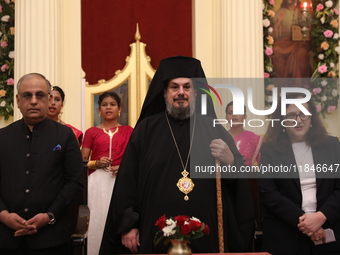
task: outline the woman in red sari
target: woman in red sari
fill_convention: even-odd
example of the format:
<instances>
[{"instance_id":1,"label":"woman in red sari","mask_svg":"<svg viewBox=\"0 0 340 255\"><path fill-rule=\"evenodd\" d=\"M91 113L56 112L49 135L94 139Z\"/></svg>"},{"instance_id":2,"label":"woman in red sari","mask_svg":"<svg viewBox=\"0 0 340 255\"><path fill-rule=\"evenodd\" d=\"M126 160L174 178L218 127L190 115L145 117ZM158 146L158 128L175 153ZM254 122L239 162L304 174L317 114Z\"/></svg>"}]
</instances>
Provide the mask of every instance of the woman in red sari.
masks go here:
<instances>
[{"instance_id":1,"label":"woman in red sari","mask_svg":"<svg viewBox=\"0 0 340 255\"><path fill-rule=\"evenodd\" d=\"M52 86L51 89L51 99L49 104L48 117L49 118L69 127L72 129L77 139L80 146L81 146L83 135L82 131L76 128L69 124L67 124L63 121L61 119L63 104L64 106L65 94L64 92L60 87L56 86Z\"/></svg>"},{"instance_id":2,"label":"woman in red sari","mask_svg":"<svg viewBox=\"0 0 340 255\"><path fill-rule=\"evenodd\" d=\"M129 126L122 126L118 121L121 109L121 99L115 92L106 92L99 96L98 104L99 106L98 111L103 120L101 124L95 127L88 128L85 133L82 149L82 156L86 159L91 159L88 164L89 169L88 186L88 204L91 211L91 218L89 226L88 239L88 255L98 255L103 233L116 175L126 146L132 132L133 128Z\"/></svg>"},{"instance_id":3,"label":"woman in red sari","mask_svg":"<svg viewBox=\"0 0 340 255\"><path fill-rule=\"evenodd\" d=\"M245 118L246 118L246 114L242 115L233 115L233 100L226 106L225 112L226 110L226 118L230 126L229 132L232 136L237 147L237 148L245 160L245 164L252 166L258 164L260 160L260 149L262 141L261 137L250 131L248 131L243 128L243 124L238 124L244 122Z\"/></svg>"}]
</instances>

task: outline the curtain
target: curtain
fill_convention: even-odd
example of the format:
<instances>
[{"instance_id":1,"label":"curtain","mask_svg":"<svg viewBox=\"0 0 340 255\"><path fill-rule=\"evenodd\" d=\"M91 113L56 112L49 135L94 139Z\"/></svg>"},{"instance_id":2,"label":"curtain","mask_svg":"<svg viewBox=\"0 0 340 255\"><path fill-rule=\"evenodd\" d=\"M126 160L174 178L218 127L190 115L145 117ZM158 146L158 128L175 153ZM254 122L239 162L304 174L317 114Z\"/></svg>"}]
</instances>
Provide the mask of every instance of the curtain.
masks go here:
<instances>
[{"instance_id":1,"label":"curtain","mask_svg":"<svg viewBox=\"0 0 340 255\"><path fill-rule=\"evenodd\" d=\"M125 59L130 53L130 49L129 45L135 41L136 23L138 23L141 36L141 42L146 43L146 54L151 57L151 64L156 70L160 60L166 57L178 55L192 56L192 5L191 0L98 0L82 0L82 67L86 75L86 80L91 84L97 83L101 79L108 80L114 76L116 70L122 70L125 65Z\"/></svg>"}]
</instances>

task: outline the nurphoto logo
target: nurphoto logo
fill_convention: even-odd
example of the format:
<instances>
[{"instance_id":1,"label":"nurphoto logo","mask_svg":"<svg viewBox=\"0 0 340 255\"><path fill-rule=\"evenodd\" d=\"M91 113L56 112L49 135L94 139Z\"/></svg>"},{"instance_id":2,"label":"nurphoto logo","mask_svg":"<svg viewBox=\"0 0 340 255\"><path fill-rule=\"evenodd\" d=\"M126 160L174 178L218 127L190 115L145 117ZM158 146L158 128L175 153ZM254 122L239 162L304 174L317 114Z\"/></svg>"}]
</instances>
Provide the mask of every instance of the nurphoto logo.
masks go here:
<instances>
[{"instance_id":1,"label":"nurphoto logo","mask_svg":"<svg viewBox=\"0 0 340 255\"><path fill-rule=\"evenodd\" d=\"M278 105L278 88L274 87L272 90L272 97L273 99L271 107L269 109L259 110L254 107L253 96L253 88L248 87L247 92L247 104L245 104L245 97L243 91L238 87L234 85L228 84L216 84L212 86L205 84L203 84L215 93L222 106L222 101L220 96L214 88L223 89L227 89L231 92L233 101L233 115L245 115L244 106L246 105L251 113L261 116L267 116L273 113L276 109ZM303 114L308 115L312 114L302 105L308 102L311 98L311 93L308 89L300 87L281 87L281 114L282 116L286 115L286 106L293 104L299 108ZM201 108L201 114L206 116L207 112L207 95L209 95L215 103L216 101L212 94L206 89L199 88L208 94L201 94L201 99L202 103ZM247 121L247 122L250 127L261 127L264 125L264 121L261 119L251 119ZM280 124L284 127L293 127L297 125L297 121L294 119L283 119ZM287 93L300 93L306 96L303 98L292 98L294 99L287 98ZM213 126L221 124L227 124L229 120L223 119L214 119ZM275 121L281 121L278 119L265 119L265 121L270 122L273 127ZM235 124L241 124L245 125L245 119L244 122L233 122L229 123L230 125Z\"/></svg>"}]
</instances>

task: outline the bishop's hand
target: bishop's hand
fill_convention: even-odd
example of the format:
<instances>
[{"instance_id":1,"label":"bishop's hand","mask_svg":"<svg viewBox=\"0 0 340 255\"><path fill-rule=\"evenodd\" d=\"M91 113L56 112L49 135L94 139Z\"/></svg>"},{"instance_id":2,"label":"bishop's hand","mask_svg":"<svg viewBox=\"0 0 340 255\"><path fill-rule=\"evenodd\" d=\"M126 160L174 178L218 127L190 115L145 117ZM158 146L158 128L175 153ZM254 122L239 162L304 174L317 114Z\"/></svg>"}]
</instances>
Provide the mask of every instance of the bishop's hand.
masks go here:
<instances>
[{"instance_id":1,"label":"bishop's hand","mask_svg":"<svg viewBox=\"0 0 340 255\"><path fill-rule=\"evenodd\" d=\"M224 163L226 165L233 165L234 163L234 156L229 147L222 139L216 139L211 142L210 147L212 156Z\"/></svg>"},{"instance_id":2,"label":"bishop's hand","mask_svg":"<svg viewBox=\"0 0 340 255\"><path fill-rule=\"evenodd\" d=\"M135 228L133 230L132 228L129 232L122 234L121 241L122 239L122 244L127 248L133 253L137 253L138 251L138 246L140 246L139 237L139 230Z\"/></svg>"}]
</instances>

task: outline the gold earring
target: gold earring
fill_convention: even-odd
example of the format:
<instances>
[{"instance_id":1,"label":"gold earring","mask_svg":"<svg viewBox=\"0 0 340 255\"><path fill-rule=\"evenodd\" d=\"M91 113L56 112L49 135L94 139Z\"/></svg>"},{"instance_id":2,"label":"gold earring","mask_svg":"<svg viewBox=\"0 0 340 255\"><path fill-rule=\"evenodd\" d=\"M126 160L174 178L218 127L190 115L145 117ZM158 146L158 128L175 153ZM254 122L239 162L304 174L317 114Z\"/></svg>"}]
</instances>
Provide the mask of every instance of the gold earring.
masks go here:
<instances>
[{"instance_id":1,"label":"gold earring","mask_svg":"<svg viewBox=\"0 0 340 255\"><path fill-rule=\"evenodd\" d=\"M121 111L119 111L118 114L119 117L121 115Z\"/></svg>"},{"instance_id":2,"label":"gold earring","mask_svg":"<svg viewBox=\"0 0 340 255\"><path fill-rule=\"evenodd\" d=\"M101 117L101 112L98 113L99 117Z\"/></svg>"},{"instance_id":3,"label":"gold earring","mask_svg":"<svg viewBox=\"0 0 340 255\"><path fill-rule=\"evenodd\" d=\"M58 122L61 122L61 117L63 113L61 110L58 115Z\"/></svg>"}]
</instances>

